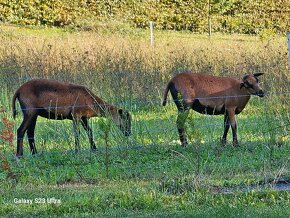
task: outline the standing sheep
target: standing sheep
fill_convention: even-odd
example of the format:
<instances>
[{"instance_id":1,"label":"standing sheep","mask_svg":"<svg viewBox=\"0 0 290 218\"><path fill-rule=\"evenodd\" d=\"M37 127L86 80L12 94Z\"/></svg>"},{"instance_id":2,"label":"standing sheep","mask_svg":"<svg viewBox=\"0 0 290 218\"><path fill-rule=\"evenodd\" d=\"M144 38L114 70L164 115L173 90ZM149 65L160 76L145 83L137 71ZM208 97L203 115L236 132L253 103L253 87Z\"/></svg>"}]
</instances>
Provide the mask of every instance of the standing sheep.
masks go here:
<instances>
[{"instance_id":1,"label":"standing sheep","mask_svg":"<svg viewBox=\"0 0 290 218\"><path fill-rule=\"evenodd\" d=\"M202 74L188 72L181 73L172 78L167 85L164 95L163 106L167 105L166 104L168 92L170 92L178 110L177 127L182 146L186 146L188 143L185 131L184 125L189 113L189 109L192 109L200 113L214 115L224 114L224 133L221 140L223 144L225 144L229 128L231 125L233 136L233 145L238 146L239 145L237 137L237 124L235 114L239 114L244 109L250 98L250 95L256 95L260 97L264 96L264 91L260 88L258 78L262 73L251 74L244 76L242 80L235 79L227 77L220 77Z\"/></svg>"}]
</instances>

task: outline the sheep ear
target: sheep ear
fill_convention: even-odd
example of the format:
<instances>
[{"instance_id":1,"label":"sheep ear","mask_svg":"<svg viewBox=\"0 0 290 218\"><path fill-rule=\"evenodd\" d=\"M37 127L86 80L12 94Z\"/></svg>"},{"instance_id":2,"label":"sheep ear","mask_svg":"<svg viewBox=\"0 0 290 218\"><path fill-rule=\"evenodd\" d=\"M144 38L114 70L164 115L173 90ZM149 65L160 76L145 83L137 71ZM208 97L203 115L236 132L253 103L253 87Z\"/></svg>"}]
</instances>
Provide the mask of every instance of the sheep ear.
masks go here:
<instances>
[{"instance_id":1,"label":"sheep ear","mask_svg":"<svg viewBox=\"0 0 290 218\"><path fill-rule=\"evenodd\" d=\"M264 74L265 73L257 73L253 74L255 77L258 77Z\"/></svg>"},{"instance_id":2,"label":"sheep ear","mask_svg":"<svg viewBox=\"0 0 290 218\"><path fill-rule=\"evenodd\" d=\"M241 90L244 86L245 88L245 84L243 83L240 84L240 88Z\"/></svg>"}]
</instances>

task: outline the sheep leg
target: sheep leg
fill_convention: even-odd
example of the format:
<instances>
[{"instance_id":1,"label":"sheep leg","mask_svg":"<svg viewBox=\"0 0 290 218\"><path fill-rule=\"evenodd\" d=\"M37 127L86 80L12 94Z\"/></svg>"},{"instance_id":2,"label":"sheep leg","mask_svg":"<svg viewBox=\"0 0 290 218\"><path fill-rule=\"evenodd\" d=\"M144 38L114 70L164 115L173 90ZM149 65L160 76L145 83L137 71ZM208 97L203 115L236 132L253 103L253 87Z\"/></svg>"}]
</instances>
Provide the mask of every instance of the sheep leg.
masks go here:
<instances>
[{"instance_id":1,"label":"sheep leg","mask_svg":"<svg viewBox=\"0 0 290 218\"><path fill-rule=\"evenodd\" d=\"M83 117L82 119L82 123L81 121L83 127L87 133L90 143L92 151L96 151L96 146L94 142L93 137L92 130L89 125L88 120L87 118Z\"/></svg>"},{"instance_id":2,"label":"sheep leg","mask_svg":"<svg viewBox=\"0 0 290 218\"><path fill-rule=\"evenodd\" d=\"M37 116L34 116L31 120L31 122L27 130L28 141L30 146L30 149L32 153L32 155L36 154L37 152L35 144L34 134L37 118Z\"/></svg>"},{"instance_id":3,"label":"sheep leg","mask_svg":"<svg viewBox=\"0 0 290 218\"><path fill-rule=\"evenodd\" d=\"M238 147L236 146L240 146L239 145L237 137L237 123L235 117L235 110L233 109L229 110L228 109L229 118L229 122L231 126L233 138L233 146Z\"/></svg>"},{"instance_id":4,"label":"sheep leg","mask_svg":"<svg viewBox=\"0 0 290 218\"><path fill-rule=\"evenodd\" d=\"M33 116L31 115L24 114L23 120L20 126L17 130L17 147L16 156L19 157L23 156L23 140L25 133L30 126L33 118Z\"/></svg>"},{"instance_id":5,"label":"sheep leg","mask_svg":"<svg viewBox=\"0 0 290 218\"><path fill-rule=\"evenodd\" d=\"M178 110L178 114L176 122L177 127L181 144L184 147L188 145L188 142L185 130L185 122L188 116L189 112L189 105L193 103L192 102L187 100L192 98L187 98L186 96L182 96L182 94L178 92L178 90L173 86L171 86L170 89L171 94L175 104Z\"/></svg>"},{"instance_id":6,"label":"sheep leg","mask_svg":"<svg viewBox=\"0 0 290 218\"><path fill-rule=\"evenodd\" d=\"M79 139L80 133L79 123L79 119L75 118L73 118L73 125L75 140L75 151L76 153L79 152L80 148L80 143Z\"/></svg>"},{"instance_id":7,"label":"sheep leg","mask_svg":"<svg viewBox=\"0 0 290 218\"><path fill-rule=\"evenodd\" d=\"M222 145L226 145L227 137L228 132L230 127L229 119L229 115L227 111L226 110L224 117L224 133L222 137L221 142Z\"/></svg>"},{"instance_id":8,"label":"sheep leg","mask_svg":"<svg viewBox=\"0 0 290 218\"><path fill-rule=\"evenodd\" d=\"M176 122L179 135L179 136L181 143L182 146L187 146L188 144L188 143L185 131L185 122L188 116L189 112L189 110L179 110L178 113L177 120Z\"/></svg>"}]
</instances>

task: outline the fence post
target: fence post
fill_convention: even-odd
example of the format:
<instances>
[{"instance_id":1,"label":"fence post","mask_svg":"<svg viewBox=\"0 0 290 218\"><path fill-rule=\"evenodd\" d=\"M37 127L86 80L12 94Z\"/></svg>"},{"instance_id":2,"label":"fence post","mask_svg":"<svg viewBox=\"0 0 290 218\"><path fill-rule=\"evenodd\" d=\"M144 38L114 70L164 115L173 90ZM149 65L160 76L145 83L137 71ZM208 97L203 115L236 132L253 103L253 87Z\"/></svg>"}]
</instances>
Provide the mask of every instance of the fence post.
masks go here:
<instances>
[{"instance_id":1,"label":"fence post","mask_svg":"<svg viewBox=\"0 0 290 218\"><path fill-rule=\"evenodd\" d=\"M154 43L154 35L153 28L154 30L153 24L152 20L151 22L150 20L150 37L151 47Z\"/></svg>"},{"instance_id":2,"label":"fence post","mask_svg":"<svg viewBox=\"0 0 290 218\"><path fill-rule=\"evenodd\" d=\"M211 0L208 0L208 35L211 36L212 32L211 16Z\"/></svg>"},{"instance_id":3,"label":"fence post","mask_svg":"<svg viewBox=\"0 0 290 218\"><path fill-rule=\"evenodd\" d=\"M288 40L288 66L290 69L290 31L287 35L287 40L288 38L287 42Z\"/></svg>"}]
</instances>

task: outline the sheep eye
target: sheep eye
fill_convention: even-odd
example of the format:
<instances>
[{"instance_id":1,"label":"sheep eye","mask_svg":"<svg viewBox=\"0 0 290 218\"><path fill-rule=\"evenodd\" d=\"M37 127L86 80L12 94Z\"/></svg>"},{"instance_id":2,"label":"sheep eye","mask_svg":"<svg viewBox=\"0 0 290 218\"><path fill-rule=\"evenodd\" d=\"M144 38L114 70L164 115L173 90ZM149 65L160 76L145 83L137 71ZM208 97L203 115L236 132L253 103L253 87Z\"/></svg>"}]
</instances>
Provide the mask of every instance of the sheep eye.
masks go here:
<instances>
[{"instance_id":1,"label":"sheep eye","mask_svg":"<svg viewBox=\"0 0 290 218\"><path fill-rule=\"evenodd\" d=\"M245 83L247 88L253 88L253 85L251 84L247 81Z\"/></svg>"}]
</instances>

